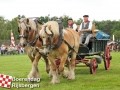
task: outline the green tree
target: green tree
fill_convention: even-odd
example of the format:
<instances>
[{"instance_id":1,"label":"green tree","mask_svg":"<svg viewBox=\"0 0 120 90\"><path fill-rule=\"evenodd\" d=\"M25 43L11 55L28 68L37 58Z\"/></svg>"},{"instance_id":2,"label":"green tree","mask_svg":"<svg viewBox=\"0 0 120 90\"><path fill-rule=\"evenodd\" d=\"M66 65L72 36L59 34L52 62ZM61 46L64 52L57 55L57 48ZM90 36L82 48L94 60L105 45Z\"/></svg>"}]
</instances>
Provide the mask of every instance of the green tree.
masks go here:
<instances>
[{"instance_id":1,"label":"green tree","mask_svg":"<svg viewBox=\"0 0 120 90\"><path fill-rule=\"evenodd\" d=\"M16 40L18 36L18 31L17 18L25 18L25 17L24 15L20 16L22 15L18 15L18 17L16 17L11 20L7 20L0 16L0 40L3 39L1 40L6 40L10 39L10 31L12 30ZM116 38L120 39L120 20L118 21L113 20L115 21L108 20L98 21L93 20L95 21L92 22L95 22L96 26L97 29L101 30L106 33L111 35L111 37L114 33L115 37ZM45 23L50 20L55 20L59 18L56 16L50 18L49 15L47 16L40 16L39 18L40 22ZM67 21L70 17L66 15L62 15L64 16L58 17L62 20L64 27L65 29L68 25ZM80 18L74 22L79 25L80 25L80 24L82 21L82 19Z\"/></svg>"},{"instance_id":2,"label":"green tree","mask_svg":"<svg viewBox=\"0 0 120 90\"><path fill-rule=\"evenodd\" d=\"M115 36L115 40L120 40L120 29L119 31L117 30L112 34Z\"/></svg>"},{"instance_id":3,"label":"green tree","mask_svg":"<svg viewBox=\"0 0 120 90\"><path fill-rule=\"evenodd\" d=\"M81 18L79 18L76 22L77 25L80 25L82 23L83 19Z\"/></svg>"},{"instance_id":4,"label":"green tree","mask_svg":"<svg viewBox=\"0 0 120 90\"><path fill-rule=\"evenodd\" d=\"M66 15L65 15L59 18L61 18L62 19L63 25L65 28L69 25L68 24L67 22L70 17Z\"/></svg>"}]
</instances>

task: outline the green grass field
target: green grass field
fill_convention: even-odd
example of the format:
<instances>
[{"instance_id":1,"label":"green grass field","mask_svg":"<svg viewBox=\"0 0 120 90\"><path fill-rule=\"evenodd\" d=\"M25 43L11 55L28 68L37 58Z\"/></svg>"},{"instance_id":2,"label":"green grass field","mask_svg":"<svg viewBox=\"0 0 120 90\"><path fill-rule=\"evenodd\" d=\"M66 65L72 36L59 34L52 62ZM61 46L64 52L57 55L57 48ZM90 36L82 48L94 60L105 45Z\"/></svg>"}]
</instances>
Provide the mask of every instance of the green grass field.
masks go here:
<instances>
[{"instance_id":1,"label":"green grass field","mask_svg":"<svg viewBox=\"0 0 120 90\"><path fill-rule=\"evenodd\" d=\"M87 67L80 67L80 65L77 66L75 71L76 75L76 79L71 81L66 79L67 78L60 77L60 81L62 81L58 84L53 85L50 83L51 77L50 79L45 71L45 65L43 60L42 59L39 63L39 68L41 76L41 82L39 82L40 87L38 88L33 88L32 90L120 90L120 57L120 53L116 52L118 53L113 52L112 55L113 58L111 62L111 69L108 71L107 72L104 68L104 63L99 64L99 66L95 75L91 75L89 72L89 68ZM0 74L4 74L13 76L19 78L17 77L21 77L26 78L28 74L31 69L31 63L27 55L14 55L12 56L0 56ZM9 89L11 90L31 90L30 88L18 88L20 89L14 88ZM0 90L9 90L7 89L5 89L0 87ZM20 82L23 83L30 83L28 82ZM13 82L16 83L18 82Z\"/></svg>"}]
</instances>

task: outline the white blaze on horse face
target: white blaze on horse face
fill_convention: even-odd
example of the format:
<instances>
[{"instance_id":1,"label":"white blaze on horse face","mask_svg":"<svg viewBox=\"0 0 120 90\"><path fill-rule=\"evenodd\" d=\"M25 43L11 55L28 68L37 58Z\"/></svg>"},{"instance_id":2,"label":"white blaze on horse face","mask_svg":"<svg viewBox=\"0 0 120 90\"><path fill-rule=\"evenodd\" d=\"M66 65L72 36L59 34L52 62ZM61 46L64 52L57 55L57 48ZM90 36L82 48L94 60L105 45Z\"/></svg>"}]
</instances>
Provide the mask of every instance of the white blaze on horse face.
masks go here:
<instances>
[{"instance_id":1,"label":"white blaze on horse face","mask_svg":"<svg viewBox=\"0 0 120 90\"><path fill-rule=\"evenodd\" d=\"M20 26L20 37L21 35L20 40L20 45L23 46L24 46L25 42L26 44L26 39L24 38L25 34L24 36L26 28L26 27L24 23L21 23Z\"/></svg>"},{"instance_id":2,"label":"white blaze on horse face","mask_svg":"<svg viewBox=\"0 0 120 90\"><path fill-rule=\"evenodd\" d=\"M24 38L20 38L20 44L21 46L25 46L26 44L26 40Z\"/></svg>"},{"instance_id":3,"label":"white blaze on horse face","mask_svg":"<svg viewBox=\"0 0 120 90\"><path fill-rule=\"evenodd\" d=\"M48 53L48 50L46 46L46 38L43 38L43 44L44 50L43 48L43 53L46 53L44 54Z\"/></svg>"},{"instance_id":4,"label":"white blaze on horse face","mask_svg":"<svg viewBox=\"0 0 120 90\"><path fill-rule=\"evenodd\" d=\"M41 38L45 38L46 36L45 31L44 33L44 28L46 27L42 26L42 28L39 33L39 34Z\"/></svg>"},{"instance_id":5,"label":"white blaze on horse face","mask_svg":"<svg viewBox=\"0 0 120 90\"><path fill-rule=\"evenodd\" d=\"M40 30L39 34L43 41L43 49L42 53L46 54L46 53L50 52L49 51L46 46L46 41L48 36L47 35L45 31L46 27L45 29L45 25L43 25L41 30Z\"/></svg>"},{"instance_id":6,"label":"white blaze on horse face","mask_svg":"<svg viewBox=\"0 0 120 90\"><path fill-rule=\"evenodd\" d=\"M46 38L43 38L43 45L46 45Z\"/></svg>"}]
</instances>

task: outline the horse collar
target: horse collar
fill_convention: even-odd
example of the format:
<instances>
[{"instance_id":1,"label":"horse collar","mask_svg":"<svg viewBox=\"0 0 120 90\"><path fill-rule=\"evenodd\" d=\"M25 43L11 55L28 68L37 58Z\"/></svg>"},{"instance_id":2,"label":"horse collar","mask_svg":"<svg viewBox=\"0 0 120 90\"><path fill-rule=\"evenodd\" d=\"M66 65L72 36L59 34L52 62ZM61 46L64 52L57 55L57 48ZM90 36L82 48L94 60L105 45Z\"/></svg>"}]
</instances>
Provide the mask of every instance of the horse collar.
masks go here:
<instances>
[{"instance_id":1,"label":"horse collar","mask_svg":"<svg viewBox=\"0 0 120 90\"><path fill-rule=\"evenodd\" d=\"M58 42L56 44L52 45L52 49L56 49L60 47L63 41L63 27L62 22L58 22L59 26L59 33Z\"/></svg>"}]
</instances>

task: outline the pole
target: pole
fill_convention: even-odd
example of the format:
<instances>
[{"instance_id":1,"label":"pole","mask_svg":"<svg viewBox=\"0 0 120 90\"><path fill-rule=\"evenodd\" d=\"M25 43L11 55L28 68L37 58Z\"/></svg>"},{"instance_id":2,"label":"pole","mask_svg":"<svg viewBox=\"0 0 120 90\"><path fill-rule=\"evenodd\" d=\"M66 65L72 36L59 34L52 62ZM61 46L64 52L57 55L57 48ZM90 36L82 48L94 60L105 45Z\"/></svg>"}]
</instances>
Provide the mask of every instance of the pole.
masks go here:
<instances>
[{"instance_id":1,"label":"pole","mask_svg":"<svg viewBox=\"0 0 120 90\"><path fill-rule=\"evenodd\" d=\"M115 38L113 34L113 41L115 41Z\"/></svg>"}]
</instances>

